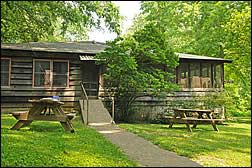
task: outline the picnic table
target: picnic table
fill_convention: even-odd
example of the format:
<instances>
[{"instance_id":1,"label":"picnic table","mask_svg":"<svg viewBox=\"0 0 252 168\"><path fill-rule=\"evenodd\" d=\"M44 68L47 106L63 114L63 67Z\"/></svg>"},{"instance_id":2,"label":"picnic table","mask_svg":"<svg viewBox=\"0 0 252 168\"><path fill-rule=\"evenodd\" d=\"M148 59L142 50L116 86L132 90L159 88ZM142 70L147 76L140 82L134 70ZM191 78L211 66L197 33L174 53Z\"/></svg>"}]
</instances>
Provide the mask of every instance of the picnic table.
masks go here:
<instances>
[{"instance_id":1,"label":"picnic table","mask_svg":"<svg viewBox=\"0 0 252 168\"><path fill-rule=\"evenodd\" d=\"M173 109L174 111L174 116L170 116L172 117L167 116L164 118L169 118L170 124L169 123L169 128L172 128L173 124L176 123L182 123L186 124L188 131L192 132L190 125L190 123L193 123L193 127L192 128L196 128L198 124L202 124L200 123L207 124L211 124L213 127L215 131L219 131L216 125L218 122L223 121L225 120L223 119L214 119L212 116L214 110L204 109ZM193 116L189 116L190 113Z\"/></svg>"},{"instance_id":2,"label":"picnic table","mask_svg":"<svg viewBox=\"0 0 252 168\"><path fill-rule=\"evenodd\" d=\"M59 121L64 129L67 131L75 132L75 131L71 122L71 118L72 120L76 114L65 114L64 109L63 111L62 105L65 103L58 101L60 100L49 98L42 98L44 99L36 100L28 100L28 102L32 103L32 106L29 111L25 112L13 112L12 115L18 120L20 120L10 129L14 130L18 130L23 126L27 126L31 124L34 120L45 121Z\"/></svg>"}]
</instances>

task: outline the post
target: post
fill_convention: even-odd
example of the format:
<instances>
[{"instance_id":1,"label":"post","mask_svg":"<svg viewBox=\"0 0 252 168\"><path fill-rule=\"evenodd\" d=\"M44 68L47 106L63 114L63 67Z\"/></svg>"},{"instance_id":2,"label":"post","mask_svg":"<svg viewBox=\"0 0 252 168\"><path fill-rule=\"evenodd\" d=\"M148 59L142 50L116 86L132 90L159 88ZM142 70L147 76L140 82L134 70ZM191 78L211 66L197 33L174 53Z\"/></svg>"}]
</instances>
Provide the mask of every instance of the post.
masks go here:
<instances>
[{"instance_id":1,"label":"post","mask_svg":"<svg viewBox=\"0 0 252 168\"><path fill-rule=\"evenodd\" d=\"M111 122L114 122L114 96L112 96L112 117L113 121Z\"/></svg>"},{"instance_id":2,"label":"post","mask_svg":"<svg viewBox=\"0 0 252 168\"><path fill-rule=\"evenodd\" d=\"M84 109L85 111L85 106L84 95L82 95L82 100L83 98L82 102L83 104L81 110L82 118L83 122L82 120L83 124L87 124L85 122L85 114ZM83 92L83 94L84 94L84 93Z\"/></svg>"},{"instance_id":3,"label":"post","mask_svg":"<svg viewBox=\"0 0 252 168\"><path fill-rule=\"evenodd\" d=\"M89 110L88 111L89 106L89 104L88 106L89 101L87 97L87 126L88 124L88 112Z\"/></svg>"}]
</instances>

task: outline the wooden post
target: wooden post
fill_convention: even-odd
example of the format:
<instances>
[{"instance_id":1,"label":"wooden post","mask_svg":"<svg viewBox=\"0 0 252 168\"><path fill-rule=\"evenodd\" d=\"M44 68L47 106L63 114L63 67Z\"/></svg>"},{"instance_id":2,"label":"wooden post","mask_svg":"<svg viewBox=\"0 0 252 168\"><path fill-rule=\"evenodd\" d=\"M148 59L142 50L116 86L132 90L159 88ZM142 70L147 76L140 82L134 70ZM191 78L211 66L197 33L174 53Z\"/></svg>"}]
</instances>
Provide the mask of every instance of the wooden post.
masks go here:
<instances>
[{"instance_id":1,"label":"wooden post","mask_svg":"<svg viewBox=\"0 0 252 168\"><path fill-rule=\"evenodd\" d=\"M114 123L114 94L112 97L112 117Z\"/></svg>"},{"instance_id":2,"label":"wooden post","mask_svg":"<svg viewBox=\"0 0 252 168\"><path fill-rule=\"evenodd\" d=\"M18 130L19 129L24 125L25 121L24 120L20 120L10 129L13 130Z\"/></svg>"},{"instance_id":3,"label":"wooden post","mask_svg":"<svg viewBox=\"0 0 252 168\"><path fill-rule=\"evenodd\" d=\"M89 100L87 98L87 126L88 124L88 117L89 105Z\"/></svg>"},{"instance_id":4,"label":"wooden post","mask_svg":"<svg viewBox=\"0 0 252 168\"><path fill-rule=\"evenodd\" d=\"M81 102L80 100L80 105L81 113L80 111L81 115L83 124L85 124L86 126L85 119L85 112L84 111L85 109L84 104L85 106L84 102L85 104L84 97L83 95L82 97L82 105L81 107Z\"/></svg>"}]
</instances>

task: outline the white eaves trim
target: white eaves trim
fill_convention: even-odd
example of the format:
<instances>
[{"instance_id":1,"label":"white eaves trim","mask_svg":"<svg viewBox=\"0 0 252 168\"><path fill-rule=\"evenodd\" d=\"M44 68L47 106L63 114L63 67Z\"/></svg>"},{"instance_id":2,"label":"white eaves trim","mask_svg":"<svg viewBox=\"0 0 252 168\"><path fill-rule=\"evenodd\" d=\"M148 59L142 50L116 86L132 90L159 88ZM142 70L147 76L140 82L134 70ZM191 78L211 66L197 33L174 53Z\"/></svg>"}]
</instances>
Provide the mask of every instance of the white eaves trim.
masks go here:
<instances>
[{"instance_id":1,"label":"white eaves trim","mask_svg":"<svg viewBox=\"0 0 252 168\"><path fill-rule=\"evenodd\" d=\"M92 56L89 56L81 55L79 56L81 61L106 61L106 59L96 59Z\"/></svg>"}]
</instances>

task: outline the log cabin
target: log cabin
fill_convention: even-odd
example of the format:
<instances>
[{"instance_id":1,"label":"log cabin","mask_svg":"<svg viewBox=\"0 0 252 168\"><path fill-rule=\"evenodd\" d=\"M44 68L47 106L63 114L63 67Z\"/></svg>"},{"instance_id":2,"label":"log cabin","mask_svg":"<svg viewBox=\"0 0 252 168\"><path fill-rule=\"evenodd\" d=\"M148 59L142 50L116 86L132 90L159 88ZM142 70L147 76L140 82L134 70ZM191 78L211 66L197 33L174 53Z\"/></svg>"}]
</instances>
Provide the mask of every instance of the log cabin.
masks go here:
<instances>
[{"instance_id":1,"label":"log cabin","mask_svg":"<svg viewBox=\"0 0 252 168\"><path fill-rule=\"evenodd\" d=\"M8 113L13 111L30 109L31 105L28 101L30 99L38 99L47 97L60 96L60 101L65 102L63 107L66 111L73 112L79 112L79 102L83 93L79 82L83 82L86 91L89 99L100 99L104 100L104 79L103 75L105 71L105 65L97 65L93 56L103 51L107 44L93 41L87 41L85 42L41 42L19 43L5 43L1 44L1 113ZM136 101L134 106L138 107L138 112L132 116L132 120L151 120L160 112L169 109L168 101L175 98L182 99L192 98L195 95L204 95L208 92L224 89L224 63L230 63L233 61L226 59L194 55L189 54L175 53L179 55L179 65L176 69L176 83L184 90L172 94L168 94L166 99L161 99L149 96L140 97ZM116 112L120 119L120 112Z\"/></svg>"}]
</instances>

